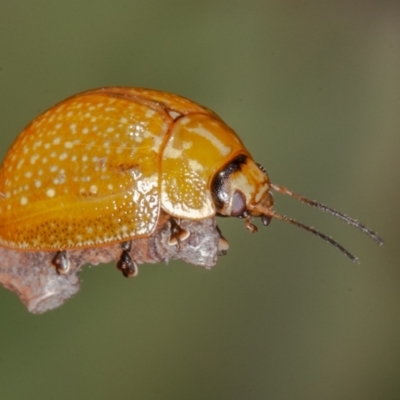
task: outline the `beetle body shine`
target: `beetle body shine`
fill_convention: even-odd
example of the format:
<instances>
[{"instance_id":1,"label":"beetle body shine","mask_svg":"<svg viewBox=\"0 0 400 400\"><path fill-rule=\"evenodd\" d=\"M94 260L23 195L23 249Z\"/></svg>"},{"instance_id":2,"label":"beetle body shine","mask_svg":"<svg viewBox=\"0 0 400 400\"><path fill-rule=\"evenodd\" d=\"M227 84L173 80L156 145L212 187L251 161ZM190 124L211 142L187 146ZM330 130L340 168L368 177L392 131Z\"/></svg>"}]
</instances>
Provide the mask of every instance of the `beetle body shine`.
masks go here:
<instances>
[{"instance_id":1,"label":"beetle body shine","mask_svg":"<svg viewBox=\"0 0 400 400\"><path fill-rule=\"evenodd\" d=\"M238 157L245 157L243 163L251 172L237 183L249 199L268 193L268 179L256 165L236 133L211 111L177 95L144 89L114 87L88 91L65 100L42 114L29 124L18 137L7 154L0 171L0 245L8 248L32 251L63 250L99 246L151 235L157 226L161 210L172 217L200 220L210 217L221 211L215 207L215 194L211 193L213 178L223 167ZM231 207L231 199L227 198L222 207Z\"/></svg>"},{"instance_id":2,"label":"beetle body shine","mask_svg":"<svg viewBox=\"0 0 400 400\"><path fill-rule=\"evenodd\" d=\"M180 96L155 90L121 87L110 87L88 91L64 100L36 118L19 135L7 154L0 170L0 245L6 248L24 251L56 251L53 263L59 272L68 272L68 251L121 243L122 253L117 265L126 276L135 275L137 271L129 242L136 239L150 237L161 224L170 223L170 246L178 245L189 237L191 233L180 227L180 220L202 221L218 215L244 218L248 230L257 231L251 221L253 217L261 217L265 226L273 216L309 230L333 244L349 256L354 257L331 239L309 227L273 211L271 189L288 194L340 217L376 239L376 235L355 221L327 207L304 198L280 186L271 184L265 169L256 163L236 133L212 111ZM221 235L219 246L221 254L227 249L227 243Z\"/></svg>"}]
</instances>

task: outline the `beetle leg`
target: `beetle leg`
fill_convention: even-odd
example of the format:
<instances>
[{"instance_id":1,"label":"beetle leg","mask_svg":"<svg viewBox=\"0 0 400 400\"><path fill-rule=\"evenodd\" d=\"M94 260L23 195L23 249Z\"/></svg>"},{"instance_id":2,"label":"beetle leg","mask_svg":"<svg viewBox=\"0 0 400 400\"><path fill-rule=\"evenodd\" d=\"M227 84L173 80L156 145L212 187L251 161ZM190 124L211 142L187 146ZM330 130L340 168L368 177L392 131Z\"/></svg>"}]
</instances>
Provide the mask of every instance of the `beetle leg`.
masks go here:
<instances>
[{"instance_id":1,"label":"beetle leg","mask_svg":"<svg viewBox=\"0 0 400 400\"><path fill-rule=\"evenodd\" d=\"M178 244L178 246L185 240L190 236L190 232L182 228L174 218L170 218L170 229L171 233L170 234L170 238L168 244L171 246Z\"/></svg>"},{"instance_id":2,"label":"beetle leg","mask_svg":"<svg viewBox=\"0 0 400 400\"><path fill-rule=\"evenodd\" d=\"M56 272L59 274L67 274L70 268L70 264L65 250L61 250L63 251L58 251L51 261L55 268L56 268Z\"/></svg>"},{"instance_id":3,"label":"beetle leg","mask_svg":"<svg viewBox=\"0 0 400 400\"><path fill-rule=\"evenodd\" d=\"M121 244L122 250L122 252L116 266L122 273L125 277L133 277L137 275L138 273L138 269L137 265L133 259L132 258L130 254L132 242L130 241L126 241L128 242L122 242Z\"/></svg>"},{"instance_id":4,"label":"beetle leg","mask_svg":"<svg viewBox=\"0 0 400 400\"><path fill-rule=\"evenodd\" d=\"M245 226L250 232L254 233L258 231L258 229L251 221L251 216L249 215L245 217Z\"/></svg>"},{"instance_id":5,"label":"beetle leg","mask_svg":"<svg viewBox=\"0 0 400 400\"><path fill-rule=\"evenodd\" d=\"M220 229L217 225L216 227L217 231L219 234L220 238L218 244L218 256L221 256L226 255L229 248L229 244L228 242L222 234Z\"/></svg>"}]
</instances>

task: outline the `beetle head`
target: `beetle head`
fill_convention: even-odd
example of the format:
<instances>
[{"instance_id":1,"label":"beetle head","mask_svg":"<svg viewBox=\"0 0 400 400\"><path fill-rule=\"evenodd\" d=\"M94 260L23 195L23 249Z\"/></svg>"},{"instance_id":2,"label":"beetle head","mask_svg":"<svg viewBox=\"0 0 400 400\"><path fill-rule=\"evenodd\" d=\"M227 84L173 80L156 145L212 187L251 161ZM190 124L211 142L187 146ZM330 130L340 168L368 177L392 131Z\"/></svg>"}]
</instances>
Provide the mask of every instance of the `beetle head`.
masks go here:
<instances>
[{"instance_id":1,"label":"beetle head","mask_svg":"<svg viewBox=\"0 0 400 400\"><path fill-rule=\"evenodd\" d=\"M219 215L246 218L246 226L250 231L255 231L256 227L250 223L250 217L262 217L263 222L266 226L270 218L265 214L264 210L270 210L273 206L273 199L270 191L270 182L267 174L264 168L255 163L250 157L240 154L218 172L212 181L211 188L217 212ZM262 210L257 209L258 205Z\"/></svg>"},{"instance_id":2,"label":"beetle head","mask_svg":"<svg viewBox=\"0 0 400 400\"><path fill-rule=\"evenodd\" d=\"M341 245L330 237L313 228L277 212L272 209L274 202L270 190L288 195L306 204L310 205L341 219L360 230L382 246L383 242L378 235L354 219L325 205L306 198L282 186L271 183L265 169L254 161L248 156L241 154L236 157L213 177L211 189L217 213L222 216L232 216L246 219L246 228L253 232L258 230L251 222L252 217L260 217L264 225L268 225L272 218L277 218L308 231L318 236L336 247L354 262L358 262L357 258Z\"/></svg>"}]
</instances>

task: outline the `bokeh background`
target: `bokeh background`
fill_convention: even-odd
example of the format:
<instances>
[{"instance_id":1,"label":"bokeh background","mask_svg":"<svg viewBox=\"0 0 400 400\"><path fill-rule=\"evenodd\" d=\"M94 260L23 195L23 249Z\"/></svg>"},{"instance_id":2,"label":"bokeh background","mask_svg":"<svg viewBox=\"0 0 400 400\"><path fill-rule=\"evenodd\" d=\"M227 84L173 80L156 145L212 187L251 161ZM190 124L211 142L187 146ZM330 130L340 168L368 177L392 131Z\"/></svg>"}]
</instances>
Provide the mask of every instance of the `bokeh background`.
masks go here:
<instances>
[{"instance_id":1,"label":"bokeh background","mask_svg":"<svg viewBox=\"0 0 400 400\"><path fill-rule=\"evenodd\" d=\"M38 316L30 315L14 294L0 287L0 391L2 399L284 399L367 400L400 398L400 207L400 3L396 1L234 1L92 0L80 1L16 0L0 4L0 154L2 158L16 136L33 117L67 96L94 87L110 85L142 86L178 93L216 110L240 135L257 160L266 167L272 180L360 219L381 234L387 243L381 248L348 225L277 194L276 209L331 234L361 258L361 265L354 265L331 246L305 232L277 221L252 236L239 220L224 220L219 223L232 248L211 272L179 262L141 267L138 279L126 280L111 265L84 269L80 293L57 310Z\"/></svg>"}]
</instances>

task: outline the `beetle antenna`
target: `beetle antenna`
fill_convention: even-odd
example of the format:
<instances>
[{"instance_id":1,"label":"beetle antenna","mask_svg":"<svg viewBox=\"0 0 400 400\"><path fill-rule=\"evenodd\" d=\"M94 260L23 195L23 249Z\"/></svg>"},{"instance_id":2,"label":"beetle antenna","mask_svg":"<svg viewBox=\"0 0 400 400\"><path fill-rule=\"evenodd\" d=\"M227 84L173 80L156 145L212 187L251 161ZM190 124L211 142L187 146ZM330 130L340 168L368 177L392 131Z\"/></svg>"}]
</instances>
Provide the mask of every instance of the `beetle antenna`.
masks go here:
<instances>
[{"instance_id":1,"label":"beetle antenna","mask_svg":"<svg viewBox=\"0 0 400 400\"><path fill-rule=\"evenodd\" d=\"M346 255L349 259L355 263L359 263L358 258L351 253L345 248L333 239L332 238L313 228L298 221L286 216L287 215L280 214L270 209L265 208L259 205L258 205L253 208L260 212L269 217L276 218L289 223L310 232L328 242L339 250Z\"/></svg>"},{"instance_id":2,"label":"beetle antenna","mask_svg":"<svg viewBox=\"0 0 400 400\"><path fill-rule=\"evenodd\" d=\"M369 229L364 225L360 223L356 220L336 210L325 205L309 199L294 192L282 186L274 184L270 184L272 189L283 194L286 194L300 201L301 202L317 208L334 216L338 218L355 227L367 235L380 245L383 245L383 241L376 233Z\"/></svg>"}]
</instances>

